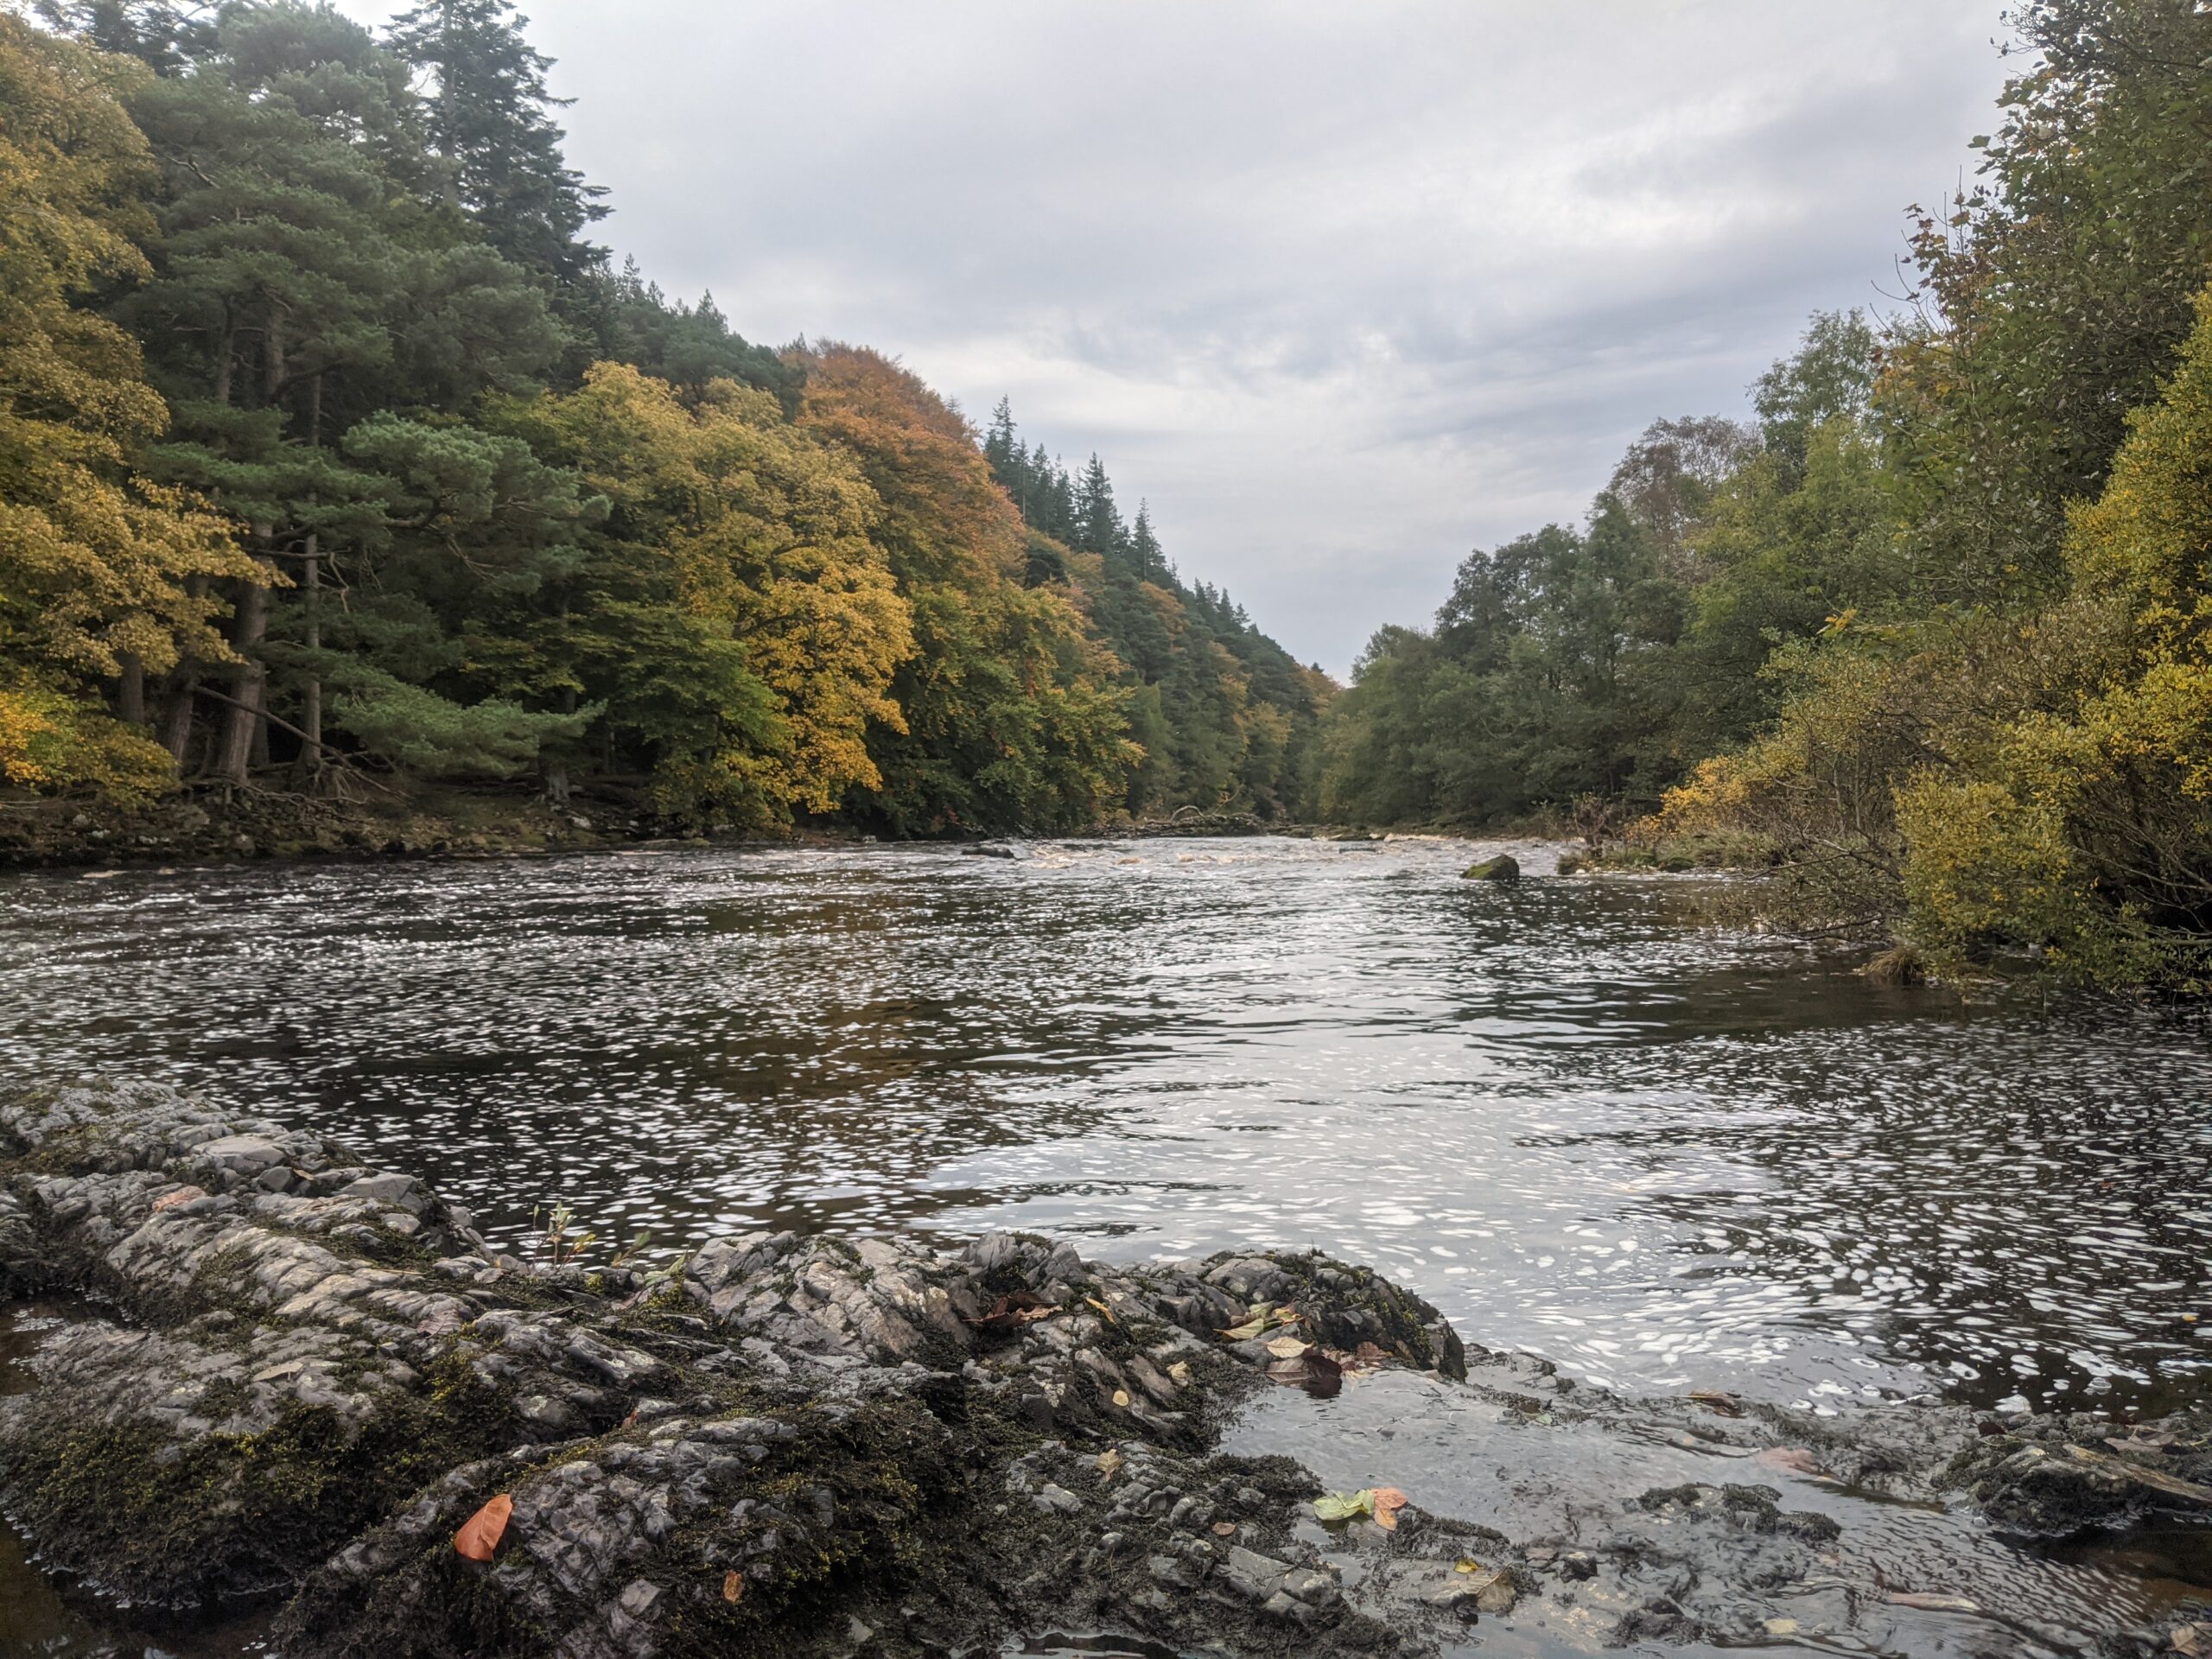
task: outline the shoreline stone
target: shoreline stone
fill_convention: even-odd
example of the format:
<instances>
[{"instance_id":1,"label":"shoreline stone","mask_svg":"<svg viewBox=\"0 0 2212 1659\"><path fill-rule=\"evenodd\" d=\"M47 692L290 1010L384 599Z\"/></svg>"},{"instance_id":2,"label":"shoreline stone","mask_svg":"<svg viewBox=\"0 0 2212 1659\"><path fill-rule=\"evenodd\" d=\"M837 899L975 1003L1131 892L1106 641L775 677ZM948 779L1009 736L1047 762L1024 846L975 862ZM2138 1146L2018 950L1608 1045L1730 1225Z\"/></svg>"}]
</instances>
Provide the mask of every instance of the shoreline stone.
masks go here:
<instances>
[{"instance_id":1,"label":"shoreline stone","mask_svg":"<svg viewBox=\"0 0 2212 1659\"><path fill-rule=\"evenodd\" d=\"M1223 1426L1293 1359L1268 1347L1285 1338L1461 1386L1503 1417L1557 1421L1561 1432L1667 1437L1743 1460L1787 1453L1860 1491L1926 1502L1948 1490L2023 1533L2126 1522L2212 1503L2200 1447L2138 1434L2087 1445L2085 1423L2051 1419L1986 1435L1970 1413L1899 1409L1882 1432L1780 1412L1618 1402L1534 1361L1468 1347L1430 1305L1369 1271L1314 1255L1257 1253L1135 1268L1090 1263L1066 1243L1009 1232L940 1251L906 1240L747 1234L652 1269L531 1267L489 1249L467 1214L407 1173L377 1169L319 1138L150 1084L29 1090L0 1103L0 1276L10 1295L69 1302L29 1362L35 1386L0 1399L0 1505L47 1568L105 1607L187 1622L264 1606L287 1658L527 1654L599 1659L709 1654L915 1656L992 1649L1007 1636L1081 1628L1224 1654L1434 1654L1481 1621L1535 1619L1560 1649L1759 1637L1775 1621L1859 1632L1885 1605L1840 1564L1834 1517L1788 1510L1776 1484L1702 1481L1647 1491L1587 1535L1529 1537L1407 1506L1390 1531L1363 1520L1329 1532L1313 1519L1320 1483L1291 1458L1223 1453ZM514 1506L493 1561L462 1560L454 1534L494 1496Z\"/></svg>"}]
</instances>

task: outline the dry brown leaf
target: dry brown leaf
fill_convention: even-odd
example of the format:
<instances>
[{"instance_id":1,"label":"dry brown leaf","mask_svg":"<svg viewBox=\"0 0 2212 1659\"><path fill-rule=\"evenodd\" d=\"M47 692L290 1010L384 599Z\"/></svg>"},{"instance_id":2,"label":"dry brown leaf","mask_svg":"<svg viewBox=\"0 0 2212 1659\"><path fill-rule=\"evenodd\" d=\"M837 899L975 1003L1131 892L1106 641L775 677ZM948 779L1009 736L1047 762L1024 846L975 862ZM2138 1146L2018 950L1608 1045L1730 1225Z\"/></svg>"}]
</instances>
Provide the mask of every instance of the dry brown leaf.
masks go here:
<instances>
[{"instance_id":1,"label":"dry brown leaf","mask_svg":"<svg viewBox=\"0 0 2212 1659\"><path fill-rule=\"evenodd\" d=\"M1374 1351L1377 1357L1370 1360L1363 1351L1331 1348L1320 1348L1316 1351L1337 1367L1341 1376L1355 1378L1363 1377L1379 1369L1383 1357L1379 1349ZM1363 1350L1372 1349L1373 1344L1362 1344Z\"/></svg>"},{"instance_id":2,"label":"dry brown leaf","mask_svg":"<svg viewBox=\"0 0 2212 1659\"><path fill-rule=\"evenodd\" d=\"M1395 1488L1376 1488L1372 1492L1372 1511L1376 1522L1386 1529L1395 1530L1397 1525L1396 1511L1410 1502L1407 1495Z\"/></svg>"},{"instance_id":3,"label":"dry brown leaf","mask_svg":"<svg viewBox=\"0 0 2212 1659\"><path fill-rule=\"evenodd\" d=\"M1084 1300L1092 1307L1110 1325L1117 1325L1118 1321L1107 1304L1097 1298L1086 1295Z\"/></svg>"},{"instance_id":4,"label":"dry brown leaf","mask_svg":"<svg viewBox=\"0 0 2212 1659\"><path fill-rule=\"evenodd\" d=\"M1237 1531L1237 1523L1224 1520L1214 1524L1212 1530L1216 1535L1225 1538L1234 1536Z\"/></svg>"},{"instance_id":5,"label":"dry brown leaf","mask_svg":"<svg viewBox=\"0 0 2212 1659\"><path fill-rule=\"evenodd\" d=\"M207 1196L205 1190L196 1185L186 1185L165 1194L153 1202L151 1211L157 1213Z\"/></svg>"},{"instance_id":6,"label":"dry brown leaf","mask_svg":"<svg viewBox=\"0 0 2212 1659\"><path fill-rule=\"evenodd\" d=\"M741 1572L734 1569L726 1573L721 1589L722 1599L728 1603L736 1603L743 1593L745 1580Z\"/></svg>"},{"instance_id":7,"label":"dry brown leaf","mask_svg":"<svg viewBox=\"0 0 2212 1659\"><path fill-rule=\"evenodd\" d=\"M1294 1336L1281 1336L1268 1341L1265 1345L1268 1352L1278 1359L1293 1359L1300 1357L1306 1354L1311 1345Z\"/></svg>"},{"instance_id":8,"label":"dry brown leaf","mask_svg":"<svg viewBox=\"0 0 2212 1659\"><path fill-rule=\"evenodd\" d=\"M1116 1389L1112 1395L1112 1402L1116 1408L1126 1408L1131 1405L1132 1398L1126 1390Z\"/></svg>"},{"instance_id":9,"label":"dry brown leaf","mask_svg":"<svg viewBox=\"0 0 2212 1659\"><path fill-rule=\"evenodd\" d=\"M1061 1310L1055 1305L1027 1291L1018 1291L998 1297L988 1312L980 1318L962 1321L985 1332L1002 1333L1048 1318Z\"/></svg>"},{"instance_id":10,"label":"dry brown leaf","mask_svg":"<svg viewBox=\"0 0 2212 1659\"><path fill-rule=\"evenodd\" d=\"M1823 1473L1814 1454L1808 1449L1795 1447L1768 1447L1755 1453L1755 1461L1764 1466L1818 1478Z\"/></svg>"},{"instance_id":11,"label":"dry brown leaf","mask_svg":"<svg viewBox=\"0 0 2212 1659\"><path fill-rule=\"evenodd\" d=\"M1187 1362L1179 1361L1168 1367L1168 1376L1179 1385L1187 1385L1191 1380L1191 1369Z\"/></svg>"},{"instance_id":12,"label":"dry brown leaf","mask_svg":"<svg viewBox=\"0 0 2212 1659\"><path fill-rule=\"evenodd\" d=\"M1101 1474L1109 1483L1122 1468L1125 1460L1123 1454L1118 1448L1110 1447L1096 1459L1096 1466Z\"/></svg>"},{"instance_id":13,"label":"dry brown leaf","mask_svg":"<svg viewBox=\"0 0 2212 1659\"><path fill-rule=\"evenodd\" d=\"M514 1506L510 1494L502 1493L493 1497L463 1524L454 1535L455 1551L464 1558L483 1563L492 1560L504 1535Z\"/></svg>"},{"instance_id":14,"label":"dry brown leaf","mask_svg":"<svg viewBox=\"0 0 2212 1659\"><path fill-rule=\"evenodd\" d=\"M1732 1418L1742 1417L1744 1409L1740 1396L1732 1392L1721 1390L1700 1389L1692 1391L1688 1396L1692 1402L1704 1406L1719 1414Z\"/></svg>"}]
</instances>

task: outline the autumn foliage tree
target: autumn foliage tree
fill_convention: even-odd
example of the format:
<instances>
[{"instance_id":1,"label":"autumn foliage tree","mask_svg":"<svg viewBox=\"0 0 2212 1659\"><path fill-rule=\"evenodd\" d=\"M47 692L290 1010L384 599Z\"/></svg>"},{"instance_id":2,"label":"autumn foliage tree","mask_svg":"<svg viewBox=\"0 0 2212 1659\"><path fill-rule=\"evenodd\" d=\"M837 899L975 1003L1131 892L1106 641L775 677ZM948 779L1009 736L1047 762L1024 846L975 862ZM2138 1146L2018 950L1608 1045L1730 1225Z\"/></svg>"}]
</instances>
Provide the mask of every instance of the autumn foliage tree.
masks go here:
<instances>
[{"instance_id":1,"label":"autumn foliage tree","mask_svg":"<svg viewBox=\"0 0 2212 1659\"><path fill-rule=\"evenodd\" d=\"M511 428L612 505L581 584L582 678L615 732L643 747L664 810L759 824L836 810L849 790L874 790L882 779L868 748L871 726L898 730L904 718L889 690L894 671L914 651L911 613L870 531L880 505L855 465L784 420L772 396L721 380L694 400L625 365L600 364L577 391L509 408Z\"/></svg>"},{"instance_id":2,"label":"autumn foliage tree","mask_svg":"<svg viewBox=\"0 0 2212 1659\"><path fill-rule=\"evenodd\" d=\"M911 373L872 351L829 344L810 353L800 423L855 459L881 505L875 532L912 615L918 649L900 667L892 689L900 720L876 726L870 745L880 778L855 798L855 806L900 835L1006 824L1041 830L1088 824L1120 801L1129 767L1142 757L1127 735L1126 695L1113 683L1119 664L1088 635L1081 614L1062 593L1023 586L1028 542L1016 508L994 477L967 423Z\"/></svg>"},{"instance_id":3,"label":"autumn foliage tree","mask_svg":"<svg viewBox=\"0 0 2212 1659\"><path fill-rule=\"evenodd\" d=\"M168 410L142 375L138 345L125 331L79 302L99 284L140 276L146 267L136 240L148 227L135 194L150 171L148 148L121 101L145 76L133 62L81 49L1 12L0 18L0 774L15 783L59 787L83 784L137 795L160 785L168 758L143 735L145 682L190 654L220 661L228 652L215 625L223 607L207 588L211 581L257 579L226 524L185 492L150 482L131 465L136 448L164 432Z\"/></svg>"}]
</instances>

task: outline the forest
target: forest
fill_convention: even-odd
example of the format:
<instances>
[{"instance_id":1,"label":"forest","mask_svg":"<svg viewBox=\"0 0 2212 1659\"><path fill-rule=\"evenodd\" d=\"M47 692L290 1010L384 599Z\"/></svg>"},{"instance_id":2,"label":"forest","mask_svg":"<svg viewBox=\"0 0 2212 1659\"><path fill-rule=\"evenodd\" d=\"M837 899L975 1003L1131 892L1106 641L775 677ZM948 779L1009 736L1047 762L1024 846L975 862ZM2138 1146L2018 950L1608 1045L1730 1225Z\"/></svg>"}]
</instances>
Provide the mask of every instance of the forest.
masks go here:
<instances>
[{"instance_id":1,"label":"forest","mask_svg":"<svg viewBox=\"0 0 2212 1659\"><path fill-rule=\"evenodd\" d=\"M593 239L606 193L568 165L546 69L507 0L426 0L379 35L302 0L181 8L146 0L48 0L0 32L0 779L18 791L134 802L180 788L327 795L440 779L626 802L662 826L772 833L815 823L899 836L1077 830L1197 809L1285 821L1471 829L1557 821L1700 845L1770 869L1770 917L1796 928L1887 936L1942 969L2031 957L2102 983L2202 988L2212 970L2212 375L2211 14L2149 0L2034 0L2012 17L2021 59L1967 188L1910 214L1895 304L1821 315L1750 391L1750 415L1659 419L1630 445L1585 516L1468 556L1430 625L1380 630L1342 689L1278 646L1224 592L1179 574L1143 503L1127 513L1097 454L1071 468L998 405L982 428L881 352L818 339L768 349L737 334L710 297L677 302Z\"/></svg>"},{"instance_id":2,"label":"forest","mask_svg":"<svg viewBox=\"0 0 2212 1659\"><path fill-rule=\"evenodd\" d=\"M1075 471L1024 440L1002 403L987 436L891 356L826 340L767 349L736 334L709 296L677 302L592 239L605 192L568 166L546 69L507 0L428 0L377 36L327 8L286 0L210 7L60 0L0 20L0 773L16 789L131 802L179 787L332 794L448 779L622 798L668 826L767 832L820 820L898 836L1063 830L1196 807L1283 818L1311 806L1328 680L1290 658L1224 593L1179 577L1143 507L1127 518L1097 456Z\"/></svg>"},{"instance_id":3,"label":"forest","mask_svg":"<svg viewBox=\"0 0 2212 1659\"><path fill-rule=\"evenodd\" d=\"M1934 208L1912 210L1904 290L1884 315L1821 315L1750 391L1753 419L1660 419L1630 446L1579 524L1553 524L1465 559L1430 627L1386 627L1370 639L1325 731L1321 809L1335 819L1484 825L1564 808L1599 828L1640 815L1643 841L1693 838L1777 872L1760 890L1773 920L1805 930L1891 934L1922 964L1953 972L2033 959L2096 983L2202 990L2212 979L2212 12L2150 0L2036 0L2012 16L2028 67L2008 83L1972 185Z\"/></svg>"}]
</instances>

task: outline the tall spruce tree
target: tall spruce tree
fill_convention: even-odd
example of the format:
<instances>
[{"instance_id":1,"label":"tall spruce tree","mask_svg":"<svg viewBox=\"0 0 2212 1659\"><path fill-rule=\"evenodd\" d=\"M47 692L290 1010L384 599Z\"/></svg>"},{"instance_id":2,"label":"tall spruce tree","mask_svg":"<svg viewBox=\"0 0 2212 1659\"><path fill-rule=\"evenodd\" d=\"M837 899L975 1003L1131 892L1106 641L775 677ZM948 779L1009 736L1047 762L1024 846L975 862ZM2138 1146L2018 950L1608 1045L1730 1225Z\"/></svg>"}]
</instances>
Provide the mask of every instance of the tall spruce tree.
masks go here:
<instances>
[{"instance_id":1,"label":"tall spruce tree","mask_svg":"<svg viewBox=\"0 0 2212 1659\"><path fill-rule=\"evenodd\" d=\"M444 188L480 227L486 239L509 260L569 287L604 263L607 251L585 238L584 231L607 214L604 187L592 185L567 163L561 147L566 134L549 113L570 101L552 97L544 77L551 61L531 48L523 32L528 22L508 0L429 0L395 18L388 35L392 48L429 77L423 93L423 118L429 149L447 165Z\"/></svg>"}]
</instances>

